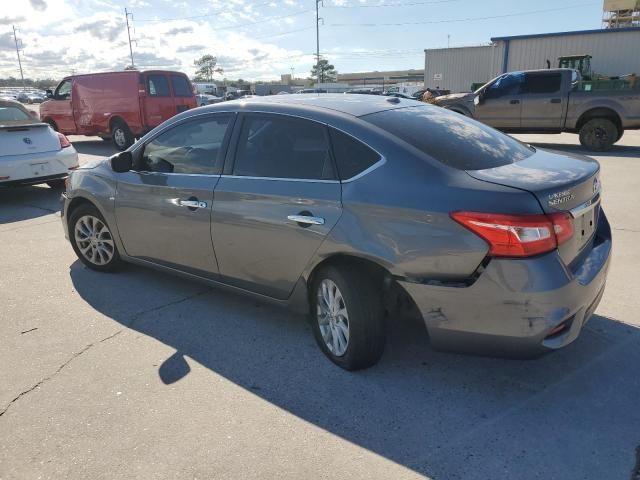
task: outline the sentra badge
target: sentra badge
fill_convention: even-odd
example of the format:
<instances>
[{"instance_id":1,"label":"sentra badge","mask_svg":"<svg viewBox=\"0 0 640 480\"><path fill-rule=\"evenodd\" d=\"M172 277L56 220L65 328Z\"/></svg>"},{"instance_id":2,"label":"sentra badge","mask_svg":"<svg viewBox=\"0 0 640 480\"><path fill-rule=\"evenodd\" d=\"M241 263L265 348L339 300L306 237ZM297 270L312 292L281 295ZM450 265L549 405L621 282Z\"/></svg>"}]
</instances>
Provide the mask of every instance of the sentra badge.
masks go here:
<instances>
[{"instance_id":1,"label":"sentra badge","mask_svg":"<svg viewBox=\"0 0 640 480\"><path fill-rule=\"evenodd\" d=\"M564 204L574 199L576 195L570 190L565 190L554 193L549 195L548 205L551 207L556 207Z\"/></svg>"}]
</instances>

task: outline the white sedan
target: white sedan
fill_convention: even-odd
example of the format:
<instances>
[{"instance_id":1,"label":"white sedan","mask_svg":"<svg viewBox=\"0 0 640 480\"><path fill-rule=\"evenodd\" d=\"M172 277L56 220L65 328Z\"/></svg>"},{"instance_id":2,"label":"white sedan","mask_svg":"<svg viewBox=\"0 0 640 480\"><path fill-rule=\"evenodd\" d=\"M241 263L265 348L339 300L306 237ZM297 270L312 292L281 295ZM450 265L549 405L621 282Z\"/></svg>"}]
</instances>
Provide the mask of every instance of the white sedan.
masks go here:
<instances>
[{"instance_id":1,"label":"white sedan","mask_svg":"<svg viewBox=\"0 0 640 480\"><path fill-rule=\"evenodd\" d=\"M78 154L69 141L63 134L55 132L48 124L41 122L19 103L15 101L5 100L0 100L0 186L15 185L30 185L46 183L53 188L61 188L70 171L79 167Z\"/></svg>"}]
</instances>

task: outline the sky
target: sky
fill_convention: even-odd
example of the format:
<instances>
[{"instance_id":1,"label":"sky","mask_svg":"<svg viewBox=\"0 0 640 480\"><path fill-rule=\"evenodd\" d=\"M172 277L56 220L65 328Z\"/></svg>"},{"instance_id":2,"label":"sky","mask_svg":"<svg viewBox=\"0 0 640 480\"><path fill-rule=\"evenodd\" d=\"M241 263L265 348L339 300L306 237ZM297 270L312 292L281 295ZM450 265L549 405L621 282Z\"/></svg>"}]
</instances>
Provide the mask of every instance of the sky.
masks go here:
<instances>
[{"instance_id":1,"label":"sky","mask_svg":"<svg viewBox=\"0 0 640 480\"><path fill-rule=\"evenodd\" d=\"M316 49L315 0L123 0L123 4L113 0L0 0L0 77L19 76L12 26L17 27L25 76L31 78L58 78L75 73L120 70L130 64L124 7L132 13L131 28L135 65L142 69L159 68L175 69L194 75L193 60L205 54L215 55L224 72L216 78L258 80L279 79L282 73L304 78L309 77ZM424 68L424 49L488 44L490 37L600 28L602 15L602 1L574 0L539 0L532 2L501 0L324 0L320 5L320 51L341 73Z\"/></svg>"}]
</instances>

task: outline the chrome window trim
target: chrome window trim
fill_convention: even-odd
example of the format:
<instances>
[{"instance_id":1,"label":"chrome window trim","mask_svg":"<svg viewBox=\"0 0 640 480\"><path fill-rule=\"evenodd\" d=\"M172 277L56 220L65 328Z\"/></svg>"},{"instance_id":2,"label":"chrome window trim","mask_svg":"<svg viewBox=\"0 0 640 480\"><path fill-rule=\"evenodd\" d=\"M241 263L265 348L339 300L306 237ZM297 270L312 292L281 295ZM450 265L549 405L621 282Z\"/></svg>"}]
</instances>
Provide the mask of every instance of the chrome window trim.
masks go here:
<instances>
[{"instance_id":1,"label":"chrome window trim","mask_svg":"<svg viewBox=\"0 0 640 480\"><path fill-rule=\"evenodd\" d=\"M219 178L222 174L197 174L165 172L160 172L144 170L129 170L128 174L129 173L133 173L147 176L150 175L179 176L200 177Z\"/></svg>"},{"instance_id":2,"label":"chrome window trim","mask_svg":"<svg viewBox=\"0 0 640 480\"><path fill-rule=\"evenodd\" d=\"M138 141L131 150L132 153L144 147L160 135L170 129L192 120L202 117L220 114L229 114L236 115L240 113L252 113L278 115L301 119L311 121L323 125L328 128L332 128L352 138L356 141L361 143L379 155L380 159L375 163L366 169L352 177L342 180L301 179L287 178L261 177L233 175L212 175L224 178L236 178L234 177L244 178L283 181L302 181L320 183L349 183L358 179L372 172L386 163L386 157L380 151L369 144L350 133L336 126L304 116L290 113L276 112L260 109L252 110L249 112L242 110L232 110L227 109L206 112L190 115L180 120L165 126L144 142ZM193 175L209 175L207 174L190 174ZM331 145L332 153L333 149Z\"/></svg>"},{"instance_id":3,"label":"chrome window trim","mask_svg":"<svg viewBox=\"0 0 640 480\"><path fill-rule=\"evenodd\" d=\"M349 183L354 181L370 173L378 168L382 166L386 163L386 158L381 155L380 160L358 174L348 179L342 181L342 183Z\"/></svg>"},{"instance_id":4,"label":"chrome window trim","mask_svg":"<svg viewBox=\"0 0 640 480\"><path fill-rule=\"evenodd\" d=\"M342 183L338 180L313 179L295 178L269 177L250 176L234 175L222 175L219 177L224 178L240 179L255 180L280 181L300 182L315 183L320 183L337 184Z\"/></svg>"},{"instance_id":5,"label":"chrome window trim","mask_svg":"<svg viewBox=\"0 0 640 480\"><path fill-rule=\"evenodd\" d=\"M364 145L379 155L380 159L375 163L366 169L359 173L347 179L341 180L341 183L348 183L356 180L364 176L385 164L386 162L386 157L375 148L370 145L364 141L356 137L352 134L343 130L343 129L333 126L327 124L328 128L332 128L350 137L356 141ZM335 159L336 165L337 167L337 159ZM333 145L331 145L332 149L333 154Z\"/></svg>"}]
</instances>

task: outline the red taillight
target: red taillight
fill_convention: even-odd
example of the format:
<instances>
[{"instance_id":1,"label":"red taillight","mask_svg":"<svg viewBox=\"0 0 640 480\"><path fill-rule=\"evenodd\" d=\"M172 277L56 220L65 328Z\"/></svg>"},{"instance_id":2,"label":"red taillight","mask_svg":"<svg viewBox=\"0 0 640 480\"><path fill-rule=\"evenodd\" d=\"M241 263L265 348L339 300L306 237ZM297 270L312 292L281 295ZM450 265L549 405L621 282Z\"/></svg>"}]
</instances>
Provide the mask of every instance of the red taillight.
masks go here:
<instances>
[{"instance_id":1,"label":"red taillight","mask_svg":"<svg viewBox=\"0 0 640 480\"><path fill-rule=\"evenodd\" d=\"M57 135L60 143L60 147L63 148L69 147L72 145L71 144L67 137L61 133L58 132Z\"/></svg>"},{"instance_id":2,"label":"red taillight","mask_svg":"<svg viewBox=\"0 0 640 480\"><path fill-rule=\"evenodd\" d=\"M456 221L487 241L490 247L489 255L505 257L527 257L551 251L571 237L573 233L572 225L569 215L563 213L548 215L511 215L471 212L455 212L450 215Z\"/></svg>"},{"instance_id":3,"label":"red taillight","mask_svg":"<svg viewBox=\"0 0 640 480\"><path fill-rule=\"evenodd\" d=\"M558 246L561 245L571 238L573 234L573 228L572 217L567 213L556 213L548 215L551 220L554 226L554 231L557 241Z\"/></svg>"}]
</instances>

